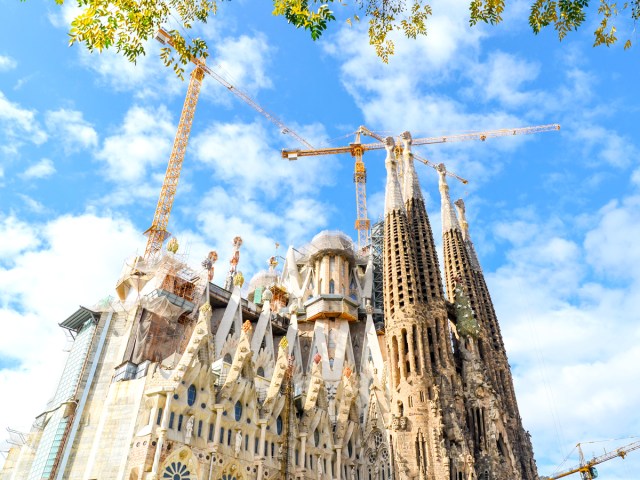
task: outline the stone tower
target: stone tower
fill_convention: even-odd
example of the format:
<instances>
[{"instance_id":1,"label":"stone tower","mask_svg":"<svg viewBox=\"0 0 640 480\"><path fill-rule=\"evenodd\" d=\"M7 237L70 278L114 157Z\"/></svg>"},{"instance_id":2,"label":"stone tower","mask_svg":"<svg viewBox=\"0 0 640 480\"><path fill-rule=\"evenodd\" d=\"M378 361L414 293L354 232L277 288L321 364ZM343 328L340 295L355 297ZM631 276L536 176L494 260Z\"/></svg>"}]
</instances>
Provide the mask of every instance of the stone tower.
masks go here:
<instances>
[{"instance_id":1,"label":"stone tower","mask_svg":"<svg viewBox=\"0 0 640 480\"><path fill-rule=\"evenodd\" d=\"M388 357L391 420L388 434L393 457L393 470L397 479L462 480L471 479L537 479L530 440L524 430L519 416L509 367L497 320L479 263L469 236L463 202L457 202L459 221L450 199L443 166L439 167L441 192L445 275L448 301L444 295L434 240L411 153L411 137L406 131L401 137L403 144L402 163L403 178L400 182L393 138L387 138L384 250L383 254L385 329Z\"/></svg>"},{"instance_id":2,"label":"stone tower","mask_svg":"<svg viewBox=\"0 0 640 480\"><path fill-rule=\"evenodd\" d=\"M510 369L496 315L474 247L469 235L464 203L461 199L455 202L459 220L450 199L445 167L441 163L438 167L441 198L445 278L449 297L459 309L467 298L473 320L473 329L465 331L458 318L458 357L460 362L468 428L475 461L475 468L480 478L538 479L530 440L522 425L517 406Z\"/></svg>"}]
</instances>

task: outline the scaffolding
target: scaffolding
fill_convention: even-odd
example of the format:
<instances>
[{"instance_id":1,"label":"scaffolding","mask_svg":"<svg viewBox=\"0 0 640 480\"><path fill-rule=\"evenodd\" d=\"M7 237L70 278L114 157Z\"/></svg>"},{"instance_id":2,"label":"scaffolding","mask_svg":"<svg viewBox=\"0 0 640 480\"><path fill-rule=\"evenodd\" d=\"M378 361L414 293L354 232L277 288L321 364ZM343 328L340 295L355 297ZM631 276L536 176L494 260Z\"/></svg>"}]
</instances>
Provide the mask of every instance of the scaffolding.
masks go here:
<instances>
[{"instance_id":1,"label":"scaffolding","mask_svg":"<svg viewBox=\"0 0 640 480\"><path fill-rule=\"evenodd\" d=\"M383 219L373 225L371 232L371 251L373 258L373 281L372 304L374 310L373 319L377 333L384 333L385 329L384 321L383 282L383 257L384 223Z\"/></svg>"}]
</instances>

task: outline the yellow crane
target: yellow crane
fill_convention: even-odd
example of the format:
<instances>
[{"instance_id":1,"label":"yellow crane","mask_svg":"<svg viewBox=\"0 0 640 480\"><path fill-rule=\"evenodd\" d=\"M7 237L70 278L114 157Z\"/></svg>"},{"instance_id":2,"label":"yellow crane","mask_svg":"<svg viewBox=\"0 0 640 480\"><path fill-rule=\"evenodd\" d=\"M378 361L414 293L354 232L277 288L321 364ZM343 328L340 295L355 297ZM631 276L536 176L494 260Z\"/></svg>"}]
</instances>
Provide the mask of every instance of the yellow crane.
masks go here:
<instances>
[{"instance_id":1,"label":"yellow crane","mask_svg":"<svg viewBox=\"0 0 640 480\"><path fill-rule=\"evenodd\" d=\"M198 100L202 82L205 74L209 75L226 87L231 92L258 112L279 128L283 134L289 134L310 149L314 148L311 144L262 107L246 93L233 85L219 74L207 66L202 59L190 58L196 66L192 72L175 139L154 216L152 224L145 232L148 237L144 258L148 259L158 253L162 248L163 242L170 234L167 229L168 222L175 196L193 121L195 110ZM173 46L173 40L170 34L161 28L156 35L156 40L165 45Z\"/></svg>"},{"instance_id":2,"label":"yellow crane","mask_svg":"<svg viewBox=\"0 0 640 480\"><path fill-rule=\"evenodd\" d=\"M363 160L363 156L366 151L385 149L383 138L362 126L355 133L355 142L345 146L303 150L299 149L282 149L282 157L289 160L296 160L300 157L349 153L355 158L354 173L354 181L356 185L356 204L357 216L355 224L355 228L358 234L358 246L361 250L370 244L370 221L367 216L366 197L366 170ZM449 143L474 140L484 141L489 138L516 135L520 135L559 130L561 125L555 124L544 125L510 129L502 129L445 136L418 138L411 141L414 146L442 143ZM362 144L360 140L361 133L375 138L379 143ZM435 164L414 154L414 158L429 166L435 168ZM396 147L398 153L402 152L402 142L397 138ZM467 184L466 180L454 174L448 174Z\"/></svg>"},{"instance_id":3,"label":"yellow crane","mask_svg":"<svg viewBox=\"0 0 640 480\"><path fill-rule=\"evenodd\" d=\"M569 476L575 473L580 473L582 480L592 480L598 477L598 473L595 466L602 463L619 457L624 459L629 452L640 449L640 441L636 441L612 451L586 461L579 442L577 445L580 459L580 465L560 473L547 477L540 477L544 480L554 480Z\"/></svg>"}]
</instances>

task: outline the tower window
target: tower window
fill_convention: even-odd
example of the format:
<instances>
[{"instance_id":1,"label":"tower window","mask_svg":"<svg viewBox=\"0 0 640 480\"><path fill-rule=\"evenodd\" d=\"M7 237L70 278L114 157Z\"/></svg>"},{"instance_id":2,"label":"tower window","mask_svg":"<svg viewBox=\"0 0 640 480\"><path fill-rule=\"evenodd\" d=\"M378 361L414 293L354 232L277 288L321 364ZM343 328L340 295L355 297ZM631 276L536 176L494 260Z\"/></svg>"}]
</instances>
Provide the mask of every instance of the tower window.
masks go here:
<instances>
[{"instance_id":1,"label":"tower window","mask_svg":"<svg viewBox=\"0 0 640 480\"><path fill-rule=\"evenodd\" d=\"M329 294L334 294L335 292L335 283L333 279L331 279L329 283Z\"/></svg>"},{"instance_id":2,"label":"tower window","mask_svg":"<svg viewBox=\"0 0 640 480\"><path fill-rule=\"evenodd\" d=\"M276 420L276 431L278 435L280 435L282 434L283 426L283 421L281 416L278 416Z\"/></svg>"},{"instance_id":3,"label":"tower window","mask_svg":"<svg viewBox=\"0 0 640 480\"><path fill-rule=\"evenodd\" d=\"M235 420L238 421L241 419L242 413L242 404L239 402L241 401L237 401L235 405Z\"/></svg>"},{"instance_id":4,"label":"tower window","mask_svg":"<svg viewBox=\"0 0 640 480\"><path fill-rule=\"evenodd\" d=\"M188 389L187 396L187 402L189 406L193 406L195 402L197 390L195 385L191 384Z\"/></svg>"}]
</instances>

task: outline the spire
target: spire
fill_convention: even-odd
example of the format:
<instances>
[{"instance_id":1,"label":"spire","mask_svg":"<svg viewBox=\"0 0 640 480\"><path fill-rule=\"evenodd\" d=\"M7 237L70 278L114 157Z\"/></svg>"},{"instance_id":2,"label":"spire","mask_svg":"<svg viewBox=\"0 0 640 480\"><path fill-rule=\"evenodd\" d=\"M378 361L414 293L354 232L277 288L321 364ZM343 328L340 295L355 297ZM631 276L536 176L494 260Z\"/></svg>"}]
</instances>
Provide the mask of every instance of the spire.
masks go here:
<instances>
[{"instance_id":1,"label":"spire","mask_svg":"<svg viewBox=\"0 0 640 480\"><path fill-rule=\"evenodd\" d=\"M404 177L403 193L405 201L407 201L412 198L423 199L418 177L415 168L413 156L411 149L412 139L411 135L408 131L404 131L400 137L403 143L403 155Z\"/></svg>"},{"instance_id":2,"label":"spire","mask_svg":"<svg viewBox=\"0 0 640 480\"><path fill-rule=\"evenodd\" d=\"M385 147L387 154L385 161L387 172L387 179L385 201L385 216L395 210L401 210L403 213L405 209L403 202L401 188L397 174L397 162L394 151L394 141L392 137L387 137L385 140Z\"/></svg>"},{"instance_id":3,"label":"spire","mask_svg":"<svg viewBox=\"0 0 640 480\"><path fill-rule=\"evenodd\" d=\"M406 212L415 246L415 250L419 283L423 301L428 303L434 300L443 298L443 289L435 244L429 219L426 210L417 173L415 168L413 155L411 151L412 138L409 132L405 132L400 136L403 143L404 181L404 195Z\"/></svg>"},{"instance_id":4,"label":"spire","mask_svg":"<svg viewBox=\"0 0 640 480\"><path fill-rule=\"evenodd\" d=\"M464 202L461 198L454 202L458 216L462 229L462 235L468 253L471 266L476 272L480 272L481 270L480 264L472 242L469 235L469 227L466 218L466 212Z\"/></svg>"},{"instance_id":5,"label":"spire","mask_svg":"<svg viewBox=\"0 0 640 480\"><path fill-rule=\"evenodd\" d=\"M442 228L443 234L451 230L456 230L460 231L460 227L450 200L449 192L449 188L445 178L446 172L446 168L444 164L441 163L436 167L439 174L439 189L441 194L442 224Z\"/></svg>"}]
</instances>

